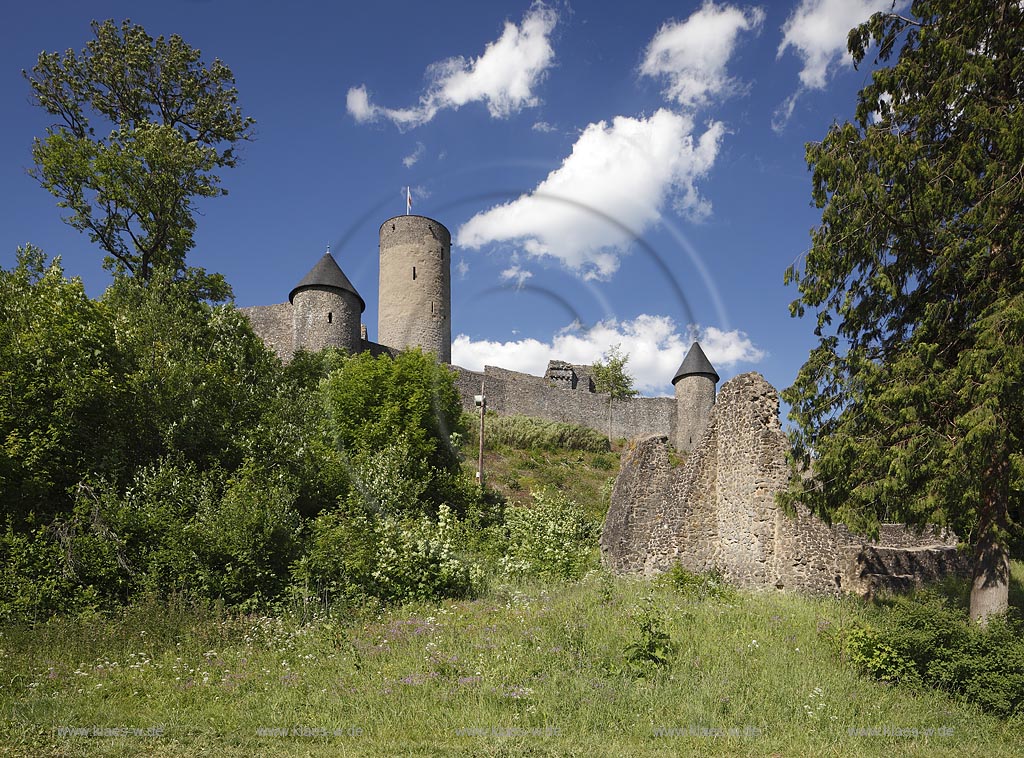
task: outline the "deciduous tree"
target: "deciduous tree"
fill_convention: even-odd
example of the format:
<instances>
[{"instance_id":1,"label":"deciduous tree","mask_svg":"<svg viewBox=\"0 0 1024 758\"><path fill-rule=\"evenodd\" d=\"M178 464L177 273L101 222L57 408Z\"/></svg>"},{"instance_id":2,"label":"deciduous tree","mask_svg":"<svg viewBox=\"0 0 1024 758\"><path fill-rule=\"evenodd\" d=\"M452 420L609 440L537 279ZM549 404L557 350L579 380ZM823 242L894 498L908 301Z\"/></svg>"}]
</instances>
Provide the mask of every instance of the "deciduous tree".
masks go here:
<instances>
[{"instance_id":1,"label":"deciduous tree","mask_svg":"<svg viewBox=\"0 0 1024 758\"><path fill-rule=\"evenodd\" d=\"M601 360L595 362L592 367L596 392L608 393L609 421L609 443L612 439L612 405L615 400L624 399L636 396L639 392L633 386L633 378L625 369L630 357L628 353L622 353L620 344L612 345L604 354Z\"/></svg>"},{"instance_id":2,"label":"deciduous tree","mask_svg":"<svg viewBox=\"0 0 1024 758\"><path fill-rule=\"evenodd\" d=\"M23 72L32 89L32 100L58 119L43 138L34 140L32 175L70 211L65 221L85 233L108 254L107 266L148 282L155 268L167 267L173 274L184 268L185 255L194 246L195 198L225 194L217 170L237 164L236 143L251 138L253 120L240 112L233 74L219 59L204 65L200 52L176 36L151 38L142 27L125 20L120 27L110 20L91 24L95 36L82 51L42 52L31 73Z\"/></svg>"}]
</instances>

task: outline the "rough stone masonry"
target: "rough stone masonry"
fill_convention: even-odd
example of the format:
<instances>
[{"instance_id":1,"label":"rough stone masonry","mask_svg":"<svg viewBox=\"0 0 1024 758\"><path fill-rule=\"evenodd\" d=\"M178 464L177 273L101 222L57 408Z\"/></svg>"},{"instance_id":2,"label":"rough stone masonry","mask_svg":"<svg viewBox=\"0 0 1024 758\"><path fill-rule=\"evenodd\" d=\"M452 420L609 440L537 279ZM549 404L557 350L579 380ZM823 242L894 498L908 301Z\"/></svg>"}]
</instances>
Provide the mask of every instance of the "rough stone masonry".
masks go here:
<instances>
[{"instance_id":1,"label":"rough stone masonry","mask_svg":"<svg viewBox=\"0 0 1024 758\"><path fill-rule=\"evenodd\" d=\"M791 516L775 503L775 494L787 485L788 469L786 458L787 440L780 427L778 392L756 372L739 375L722 386L701 439L683 465L673 464L667 435L653 435L631 442L616 480L600 543L603 562L614 572L652 577L677 563L695 572L718 570L733 584L748 588L797 589L819 594L846 591L868 594L883 588L902 590L965 569L953 536L930 529L917 533L900 524L884 524L877 542L855 534L841 525L828 525L802 508Z\"/></svg>"}]
</instances>

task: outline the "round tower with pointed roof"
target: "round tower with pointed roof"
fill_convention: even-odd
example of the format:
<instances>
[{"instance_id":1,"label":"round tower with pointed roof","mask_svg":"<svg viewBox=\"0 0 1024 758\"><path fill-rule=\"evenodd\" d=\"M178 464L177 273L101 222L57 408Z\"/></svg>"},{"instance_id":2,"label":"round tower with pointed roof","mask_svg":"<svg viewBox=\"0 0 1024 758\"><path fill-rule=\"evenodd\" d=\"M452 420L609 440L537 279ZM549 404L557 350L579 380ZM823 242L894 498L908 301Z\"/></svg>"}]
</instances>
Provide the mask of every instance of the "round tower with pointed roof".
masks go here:
<instances>
[{"instance_id":1,"label":"round tower with pointed roof","mask_svg":"<svg viewBox=\"0 0 1024 758\"><path fill-rule=\"evenodd\" d=\"M418 346L435 354L440 362L451 363L451 292L450 257L451 235L446 227L433 219L416 215L400 215L386 221L380 226L379 268L378 343L400 349Z\"/></svg>"},{"instance_id":2,"label":"round tower with pointed roof","mask_svg":"<svg viewBox=\"0 0 1024 758\"><path fill-rule=\"evenodd\" d=\"M676 421L675 448L680 451L690 452L699 442L706 426L715 401L716 385L720 378L698 343L694 342L672 380L675 389L676 407Z\"/></svg>"},{"instance_id":3,"label":"round tower with pointed roof","mask_svg":"<svg viewBox=\"0 0 1024 758\"><path fill-rule=\"evenodd\" d=\"M292 303L294 350L318 351L328 346L344 349L353 354L361 350L360 327L360 315L365 309L365 303L328 250L318 262L291 292L288 299Z\"/></svg>"}]
</instances>

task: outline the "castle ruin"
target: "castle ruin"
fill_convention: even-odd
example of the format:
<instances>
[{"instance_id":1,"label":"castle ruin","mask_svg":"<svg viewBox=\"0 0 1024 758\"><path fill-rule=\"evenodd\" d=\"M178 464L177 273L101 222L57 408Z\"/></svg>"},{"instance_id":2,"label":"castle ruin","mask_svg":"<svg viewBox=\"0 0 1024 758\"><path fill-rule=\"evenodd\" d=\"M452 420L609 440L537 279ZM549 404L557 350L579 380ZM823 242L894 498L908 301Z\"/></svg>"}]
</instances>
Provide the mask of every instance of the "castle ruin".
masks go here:
<instances>
[{"instance_id":1,"label":"castle ruin","mask_svg":"<svg viewBox=\"0 0 1024 758\"><path fill-rule=\"evenodd\" d=\"M841 525L828 525L801 507L791 515L779 508L774 495L787 485L786 439L780 428L778 394L757 372L736 376L715 393L720 378L698 343L693 343L672 380L675 397L614 399L596 391L589 367L552 359L543 378L487 365L481 373L453 366L463 406L473 412L475 396L483 386L490 410L588 426L630 440L613 492L600 543L603 564L616 573L652 576L678 564L692 571L720 570L733 584L754 589L795 589L817 593L848 591L871 593L881 588L902 589L964 569L954 538L929 529L919 534L899 524L883 524L877 542L855 534ZM288 303L241 309L264 342L286 361L298 351L336 347L350 352L393 353L417 346L451 363L451 234L440 222L422 216L405 215L385 220L379 231L379 276L378 342L370 342L360 318L366 303L328 251L290 293Z\"/></svg>"}]
</instances>

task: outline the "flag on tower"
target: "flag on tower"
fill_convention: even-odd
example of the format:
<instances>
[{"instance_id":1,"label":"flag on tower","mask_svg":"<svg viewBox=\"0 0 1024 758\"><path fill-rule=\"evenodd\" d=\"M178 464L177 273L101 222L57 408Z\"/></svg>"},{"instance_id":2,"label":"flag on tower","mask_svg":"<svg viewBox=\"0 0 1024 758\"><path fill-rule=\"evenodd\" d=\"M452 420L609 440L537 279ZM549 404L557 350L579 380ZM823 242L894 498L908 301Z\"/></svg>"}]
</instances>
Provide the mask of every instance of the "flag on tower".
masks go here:
<instances>
[{"instance_id":1,"label":"flag on tower","mask_svg":"<svg viewBox=\"0 0 1024 758\"><path fill-rule=\"evenodd\" d=\"M409 186L407 186L407 206L406 215L409 215L412 205L411 190Z\"/></svg>"}]
</instances>

